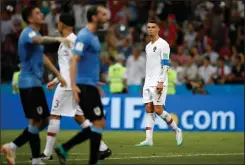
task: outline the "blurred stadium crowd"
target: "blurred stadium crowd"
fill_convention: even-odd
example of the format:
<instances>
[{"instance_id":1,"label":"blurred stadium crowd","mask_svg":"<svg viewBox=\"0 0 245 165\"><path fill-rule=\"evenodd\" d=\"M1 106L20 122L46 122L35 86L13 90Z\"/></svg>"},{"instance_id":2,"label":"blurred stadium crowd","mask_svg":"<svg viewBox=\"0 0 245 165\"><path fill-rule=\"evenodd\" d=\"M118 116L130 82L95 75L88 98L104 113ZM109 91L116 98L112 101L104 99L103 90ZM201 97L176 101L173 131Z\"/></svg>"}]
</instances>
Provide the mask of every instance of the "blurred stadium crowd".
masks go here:
<instances>
[{"instance_id":1,"label":"blurred stadium crowd","mask_svg":"<svg viewBox=\"0 0 245 165\"><path fill-rule=\"evenodd\" d=\"M37 0L33 1L27 0L19 0L13 1L1 0L1 52L2 82L10 82L14 71L19 70L18 65L19 61L17 53L17 48L18 38L25 25L21 17L21 12L24 7L28 5L35 5L39 7L44 14L46 23L41 30L42 35L59 36L56 27L59 16L62 11L71 12L75 17L75 32L84 27L86 23L86 11L90 5L97 4L105 5L109 9L110 21L99 33L103 48L101 55L101 80L107 82L108 67L116 61L119 61L126 66L127 79L128 85L140 85L144 77L145 57L144 47L149 41L146 34L146 24L147 20L153 18L157 19L160 27L159 36L165 39L170 44L171 50L171 68L177 72L177 84L183 84L189 81L201 81L206 84L244 84L244 2L227 0L223 1L216 0L210 1L190 0L182 1L160 0L144 1L136 0L83 0L79 1L71 0L65 0L47 1ZM45 52L50 58L52 62L57 63L57 51L59 44L45 46ZM44 78L44 83L54 78L52 74L46 71Z\"/></svg>"}]
</instances>

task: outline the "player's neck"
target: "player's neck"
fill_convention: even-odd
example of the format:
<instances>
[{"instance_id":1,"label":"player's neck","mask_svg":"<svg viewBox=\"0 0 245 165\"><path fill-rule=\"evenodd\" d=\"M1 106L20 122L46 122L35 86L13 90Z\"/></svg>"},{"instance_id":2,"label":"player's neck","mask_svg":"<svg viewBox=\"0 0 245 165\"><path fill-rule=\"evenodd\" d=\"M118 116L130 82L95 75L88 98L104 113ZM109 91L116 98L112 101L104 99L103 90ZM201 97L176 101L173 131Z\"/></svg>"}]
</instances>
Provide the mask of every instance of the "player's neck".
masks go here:
<instances>
[{"instance_id":1,"label":"player's neck","mask_svg":"<svg viewBox=\"0 0 245 165\"><path fill-rule=\"evenodd\" d=\"M97 31L97 26L96 25L92 23L88 23L86 27L93 33L96 33Z\"/></svg>"},{"instance_id":2,"label":"player's neck","mask_svg":"<svg viewBox=\"0 0 245 165\"><path fill-rule=\"evenodd\" d=\"M41 25L33 24L28 25L32 27L32 29L33 29L37 31L40 31L41 27Z\"/></svg>"},{"instance_id":3,"label":"player's neck","mask_svg":"<svg viewBox=\"0 0 245 165\"><path fill-rule=\"evenodd\" d=\"M154 41L157 41L159 38L159 36L157 35L155 36L151 36L151 42L152 44L156 42Z\"/></svg>"},{"instance_id":4,"label":"player's neck","mask_svg":"<svg viewBox=\"0 0 245 165\"><path fill-rule=\"evenodd\" d=\"M69 36L72 32L73 34L73 31L69 30L65 30L62 32L62 36L65 37Z\"/></svg>"}]
</instances>

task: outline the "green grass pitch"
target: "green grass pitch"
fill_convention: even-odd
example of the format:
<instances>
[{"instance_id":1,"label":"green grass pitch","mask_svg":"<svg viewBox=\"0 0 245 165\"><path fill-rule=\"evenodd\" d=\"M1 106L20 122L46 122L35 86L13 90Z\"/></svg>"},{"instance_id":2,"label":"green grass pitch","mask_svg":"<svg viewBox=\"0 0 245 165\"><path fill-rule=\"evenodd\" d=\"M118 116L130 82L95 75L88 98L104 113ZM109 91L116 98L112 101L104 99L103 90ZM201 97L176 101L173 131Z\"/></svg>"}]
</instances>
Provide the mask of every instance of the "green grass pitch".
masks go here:
<instances>
[{"instance_id":1,"label":"green grass pitch","mask_svg":"<svg viewBox=\"0 0 245 165\"><path fill-rule=\"evenodd\" d=\"M135 147L134 145L145 139L145 132L112 132L106 131L104 134L103 139L113 152L112 156L108 159L100 162L102 164L244 164L244 133L235 133L189 132L183 132L184 142L182 146L176 146L175 135L173 132L154 132L154 147ZM70 151L69 156L68 164L87 164L88 160L88 142L77 146ZM17 164L30 164L30 149L28 144L17 150ZM5 143L19 135L20 131L1 131L1 144ZM68 131L62 130L57 138L57 144L68 140L71 136L75 135L77 131ZM46 132L42 132L41 136L42 152L44 148L46 137ZM58 164L58 162L55 154L54 160L50 161L44 161L48 164ZM6 163L5 159L1 154L1 160L0 164Z\"/></svg>"}]
</instances>

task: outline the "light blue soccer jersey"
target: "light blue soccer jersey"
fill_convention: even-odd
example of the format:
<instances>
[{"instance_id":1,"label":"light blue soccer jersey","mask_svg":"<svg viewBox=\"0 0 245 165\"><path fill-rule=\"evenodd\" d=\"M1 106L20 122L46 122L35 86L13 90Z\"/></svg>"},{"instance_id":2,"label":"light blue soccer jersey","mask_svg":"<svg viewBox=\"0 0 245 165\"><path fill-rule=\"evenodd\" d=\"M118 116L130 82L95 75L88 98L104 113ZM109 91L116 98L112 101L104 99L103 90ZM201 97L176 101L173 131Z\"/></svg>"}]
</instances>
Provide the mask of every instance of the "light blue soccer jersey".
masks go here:
<instances>
[{"instance_id":1,"label":"light blue soccer jersey","mask_svg":"<svg viewBox=\"0 0 245 165\"><path fill-rule=\"evenodd\" d=\"M37 44L33 44L32 41L35 36L40 36L40 32L36 31L29 26L22 31L18 43L18 55L20 56L21 66L21 70L19 78L19 88L25 88L38 87L42 85L42 79L44 70L43 61L43 53L44 47L41 45Z\"/></svg>"},{"instance_id":2,"label":"light blue soccer jersey","mask_svg":"<svg viewBox=\"0 0 245 165\"><path fill-rule=\"evenodd\" d=\"M75 42L75 46L72 54L76 54L80 56L80 60L79 60L77 68L76 83L79 84L91 85L96 86L98 81L99 81L100 63L100 54L101 48L99 40L99 38L95 35L87 28L84 28L78 32L77 38Z\"/></svg>"}]
</instances>

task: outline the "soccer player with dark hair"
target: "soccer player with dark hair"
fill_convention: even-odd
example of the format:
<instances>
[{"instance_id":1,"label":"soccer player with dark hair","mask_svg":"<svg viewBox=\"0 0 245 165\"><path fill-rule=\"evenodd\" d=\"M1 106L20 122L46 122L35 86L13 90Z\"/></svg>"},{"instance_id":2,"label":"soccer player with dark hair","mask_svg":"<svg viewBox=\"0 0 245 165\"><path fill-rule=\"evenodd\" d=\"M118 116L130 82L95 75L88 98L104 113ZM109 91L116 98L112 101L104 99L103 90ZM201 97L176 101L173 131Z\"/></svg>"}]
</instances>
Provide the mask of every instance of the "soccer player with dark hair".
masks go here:
<instances>
[{"instance_id":1,"label":"soccer player with dark hair","mask_svg":"<svg viewBox=\"0 0 245 165\"><path fill-rule=\"evenodd\" d=\"M182 131L178 127L173 119L169 113L162 107L165 107L165 102L167 93L168 79L169 58L170 54L170 48L168 43L163 39L158 36L159 28L158 24L157 24L156 20L149 20L147 24L147 32L151 42L147 44L145 49L146 53L146 73L144 85L143 90L143 102L145 103L146 107L147 118L146 123L146 140L136 145L137 146L153 146L153 130L155 122L155 113L162 119L167 122L167 124L176 132L176 137L177 145L181 145L183 140L182 135Z\"/></svg>"},{"instance_id":2,"label":"soccer player with dark hair","mask_svg":"<svg viewBox=\"0 0 245 165\"><path fill-rule=\"evenodd\" d=\"M32 155L32 164L43 164L40 158L40 141L39 132L45 128L48 123L49 111L44 92L42 86L42 80L44 69L44 65L52 72L55 74L61 83L62 86L66 86L66 83L58 71L50 61L43 53L43 49L44 49L42 44L46 44L56 42L63 42L66 44L70 43L67 39L63 38L57 38L41 36L39 32L41 26L44 22L44 16L41 12L39 8L33 7L28 7L23 10L22 15L23 20L29 25L22 31L18 43L18 53L20 57L21 65L21 70L18 83L20 92L20 96L24 112L26 117L29 121L28 127L23 131L21 135L17 137L14 141L3 145L2 147L3 155L4 153L9 164L15 164L16 148L23 146L25 143L29 142L31 147Z\"/></svg>"},{"instance_id":3,"label":"soccer player with dark hair","mask_svg":"<svg viewBox=\"0 0 245 165\"><path fill-rule=\"evenodd\" d=\"M54 147L55 141L60 129L61 116L74 117L75 121L80 125L81 129L85 129L91 125L90 121L84 117L84 113L83 112L77 103L76 104L73 96L70 81L70 62L72 58L72 52L73 46L77 37L73 32L73 27L75 23L75 19L71 14L67 13L62 13L59 18L58 27L60 34L70 40L71 42L70 48L66 47L62 42L60 45L58 51L58 60L60 71L62 75L67 83L67 87L62 87L59 83L56 89L54 94L51 112L50 120L47 133L46 145L43 154L41 154L41 159L46 160L52 160L52 152ZM111 154L110 150L103 141L101 141L100 148L100 159L103 159L107 157ZM47 89L51 90L55 87L58 82L58 78L56 78L47 84Z\"/></svg>"},{"instance_id":4,"label":"soccer player with dark hair","mask_svg":"<svg viewBox=\"0 0 245 165\"><path fill-rule=\"evenodd\" d=\"M67 142L57 146L55 150L61 164L65 164L68 156L68 151L74 146L83 142L88 139L90 139L90 157L89 164L96 164L98 160L100 142L102 138L102 134L105 123L103 108L99 92L97 87L96 87L99 80L100 58L100 54L101 48L99 39L96 34L99 28L103 28L103 25L108 21L107 10L105 7L99 6L93 6L88 9L87 13L87 17L88 23L86 27L79 31L77 38L75 42L71 64L70 72L71 76L71 85L73 92L74 97L76 101L80 106L84 113L84 116L92 122L91 126L86 128L81 131Z\"/></svg>"}]
</instances>

